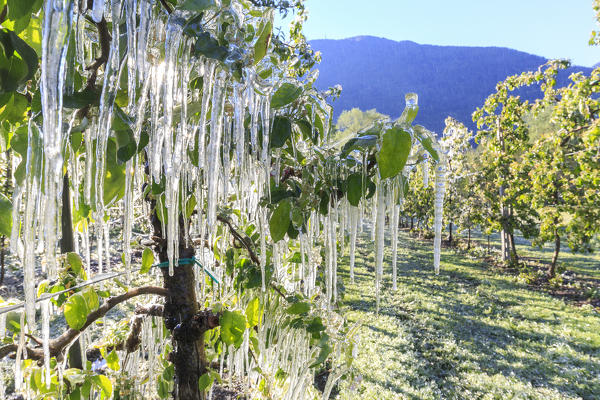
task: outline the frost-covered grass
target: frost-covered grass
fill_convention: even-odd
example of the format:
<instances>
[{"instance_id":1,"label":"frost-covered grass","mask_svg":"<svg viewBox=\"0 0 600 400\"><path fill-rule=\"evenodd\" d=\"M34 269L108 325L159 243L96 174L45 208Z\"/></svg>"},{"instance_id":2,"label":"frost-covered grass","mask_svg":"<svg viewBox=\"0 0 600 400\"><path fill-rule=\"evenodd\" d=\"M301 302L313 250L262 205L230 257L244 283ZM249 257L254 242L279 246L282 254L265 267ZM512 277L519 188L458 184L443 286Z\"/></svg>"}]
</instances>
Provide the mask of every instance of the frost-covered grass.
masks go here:
<instances>
[{"instance_id":1,"label":"frost-covered grass","mask_svg":"<svg viewBox=\"0 0 600 400\"><path fill-rule=\"evenodd\" d=\"M438 276L433 275L431 243L415 240L402 233L398 266L398 290L392 292L390 252L386 248L385 279L380 313L376 316L373 266L373 246L365 235L357 248L356 283L350 283L346 261L341 268L345 287L344 307L348 319L361 322L358 351L354 366L363 381L343 384L337 399L600 399L600 313L590 306L577 307L521 284L514 276L496 273L481 261L447 249L442 253L442 273ZM596 276L600 273L600 264L593 258L575 256L571 262L574 268L581 268Z\"/></svg>"}]
</instances>

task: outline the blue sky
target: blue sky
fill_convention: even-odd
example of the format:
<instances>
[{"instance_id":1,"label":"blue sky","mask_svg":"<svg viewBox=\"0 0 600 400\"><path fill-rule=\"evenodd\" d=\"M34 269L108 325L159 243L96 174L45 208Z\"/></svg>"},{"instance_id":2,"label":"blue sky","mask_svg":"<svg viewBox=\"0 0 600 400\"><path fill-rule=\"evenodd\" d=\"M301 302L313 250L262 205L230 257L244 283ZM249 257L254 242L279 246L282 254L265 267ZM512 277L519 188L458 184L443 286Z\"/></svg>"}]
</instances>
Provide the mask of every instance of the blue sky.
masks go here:
<instances>
[{"instance_id":1,"label":"blue sky","mask_svg":"<svg viewBox=\"0 0 600 400\"><path fill-rule=\"evenodd\" d=\"M374 0L306 0L311 16L305 26L305 32L308 39L337 39L363 35L379 36L394 40L410 40L424 44L474 46L496 46L507 47L550 58L570 58L576 65L591 66L600 61L600 47L591 47L587 44L591 31L596 28L591 0Z\"/></svg>"}]
</instances>

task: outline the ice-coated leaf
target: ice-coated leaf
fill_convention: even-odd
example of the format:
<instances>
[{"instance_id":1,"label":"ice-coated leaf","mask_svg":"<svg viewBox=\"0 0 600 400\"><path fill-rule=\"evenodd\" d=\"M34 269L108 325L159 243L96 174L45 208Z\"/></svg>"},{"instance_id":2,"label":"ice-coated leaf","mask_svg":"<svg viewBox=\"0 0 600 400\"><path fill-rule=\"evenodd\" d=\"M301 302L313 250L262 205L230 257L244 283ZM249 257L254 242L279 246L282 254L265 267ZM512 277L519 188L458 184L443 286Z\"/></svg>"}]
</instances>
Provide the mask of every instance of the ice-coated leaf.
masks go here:
<instances>
[{"instance_id":1,"label":"ice-coated leaf","mask_svg":"<svg viewBox=\"0 0 600 400\"><path fill-rule=\"evenodd\" d=\"M410 133L401 127L398 126L391 128L384 133L381 148L378 154L377 159L379 167L380 175L382 179L393 177L400 173L405 165L412 146L412 137Z\"/></svg>"},{"instance_id":2,"label":"ice-coated leaf","mask_svg":"<svg viewBox=\"0 0 600 400\"><path fill-rule=\"evenodd\" d=\"M79 275L81 272L83 263L81 258L78 254L73 252L69 252L66 257L69 265L72 271Z\"/></svg>"},{"instance_id":3,"label":"ice-coated leaf","mask_svg":"<svg viewBox=\"0 0 600 400\"><path fill-rule=\"evenodd\" d=\"M150 248L146 247L143 251L142 256L142 263L140 271L140 273L144 274L148 272L153 264L154 262L154 254L152 250Z\"/></svg>"},{"instance_id":4,"label":"ice-coated leaf","mask_svg":"<svg viewBox=\"0 0 600 400\"><path fill-rule=\"evenodd\" d=\"M248 303L245 311L247 323L247 327L251 328L258 325L261 319L260 307L260 303L258 298L256 297Z\"/></svg>"},{"instance_id":5,"label":"ice-coated leaf","mask_svg":"<svg viewBox=\"0 0 600 400\"><path fill-rule=\"evenodd\" d=\"M109 378L104 375L95 375L91 377L93 383L101 390L102 394L102 399L111 399L113 390L112 383Z\"/></svg>"},{"instance_id":6,"label":"ice-coated leaf","mask_svg":"<svg viewBox=\"0 0 600 400\"><path fill-rule=\"evenodd\" d=\"M277 242L283 239L288 229L291 222L291 203L286 200L282 200L272 214L269 222L269 226L271 237L274 242Z\"/></svg>"},{"instance_id":7,"label":"ice-coated leaf","mask_svg":"<svg viewBox=\"0 0 600 400\"><path fill-rule=\"evenodd\" d=\"M212 373L207 372L200 377L198 383L200 391L207 391L212 385L214 381L214 377Z\"/></svg>"},{"instance_id":8,"label":"ice-coated leaf","mask_svg":"<svg viewBox=\"0 0 600 400\"><path fill-rule=\"evenodd\" d=\"M13 209L11 201L3 194L0 194L0 235L9 236L11 235L12 223L12 209Z\"/></svg>"},{"instance_id":9,"label":"ice-coated leaf","mask_svg":"<svg viewBox=\"0 0 600 400\"><path fill-rule=\"evenodd\" d=\"M415 125L413 129L416 137L419 141L423 147L432 157L436 162L439 162L439 156L437 152L433 146L433 140L431 137L432 133L427 130L427 129L420 125Z\"/></svg>"},{"instance_id":10,"label":"ice-coated leaf","mask_svg":"<svg viewBox=\"0 0 600 400\"><path fill-rule=\"evenodd\" d=\"M291 136L291 121L286 117L280 116L274 117L273 125L270 137L271 147L274 148L278 148L282 147L285 143Z\"/></svg>"},{"instance_id":11,"label":"ice-coated leaf","mask_svg":"<svg viewBox=\"0 0 600 400\"><path fill-rule=\"evenodd\" d=\"M66 321L71 328L77 330L81 329L85 325L87 318L88 310L87 303L84 297L80 294L75 294L70 296L64 306L64 314Z\"/></svg>"},{"instance_id":12,"label":"ice-coated leaf","mask_svg":"<svg viewBox=\"0 0 600 400\"><path fill-rule=\"evenodd\" d=\"M243 334L246 328L246 319L240 312L225 310L220 318L221 338L226 344L236 346L234 347L239 347L243 341Z\"/></svg>"},{"instance_id":13,"label":"ice-coated leaf","mask_svg":"<svg viewBox=\"0 0 600 400\"><path fill-rule=\"evenodd\" d=\"M272 31L273 25L271 21L268 21L263 28L254 46L254 65L258 64L265 56L268 50L272 35Z\"/></svg>"},{"instance_id":14,"label":"ice-coated leaf","mask_svg":"<svg viewBox=\"0 0 600 400\"><path fill-rule=\"evenodd\" d=\"M293 304L287 308L286 312L290 314L297 315L308 313L309 310L310 312L310 304L306 302L298 302Z\"/></svg>"},{"instance_id":15,"label":"ice-coated leaf","mask_svg":"<svg viewBox=\"0 0 600 400\"><path fill-rule=\"evenodd\" d=\"M281 85L273 95L271 101L271 107L275 109L283 107L290 104L294 101L299 98L302 93L302 87L286 82Z\"/></svg>"},{"instance_id":16,"label":"ice-coated leaf","mask_svg":"<svg viewBox=\"0 0 600 400\"><path fill-rule=\"evenodd\" d=\"M358 206L361 198L363 194L363 178L362 174L358 173L354 173L349 175L346 182L347 192L347 196L349 203L353 206Z\"/></svg>"},{"instance_id":17,"label":"ice-coated leaf","mask_svg":"<svg viewBox=\"0 0 600 400\"><path fill-rule=\"evenodd\" d=\"M182 10L185 10L197 12L201 12L216 7L216 4L214 0L185 0L178 8Z\"/></svg>"},{"instance_id":18,"label":"ice-coated leaf","mask_svg":"<svg viewBox=\"0 0 600 400\"><path fill-rule=\"evenodd\" d=\"M115 350L112 350L111 352L107 354L105 359L108 367L114 371L119 371L120 367L119 358Z\"/></svg>"}]
</instances>

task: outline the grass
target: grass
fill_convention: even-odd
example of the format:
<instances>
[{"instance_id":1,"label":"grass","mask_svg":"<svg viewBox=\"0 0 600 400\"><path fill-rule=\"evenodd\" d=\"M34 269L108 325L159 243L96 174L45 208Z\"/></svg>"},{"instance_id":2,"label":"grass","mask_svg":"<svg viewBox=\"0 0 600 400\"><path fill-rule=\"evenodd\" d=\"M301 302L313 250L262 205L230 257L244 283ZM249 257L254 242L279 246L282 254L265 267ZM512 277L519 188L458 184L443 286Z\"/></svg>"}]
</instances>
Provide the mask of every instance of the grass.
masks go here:
<instances>
[{"instance_id":1,"label":"grass","mask_svg":"<svg viewBox=\"0 0 600 400\"><path fill-rule=\"evenodd\" d=\"M380 313L375 314L375 302L372 246L366 244L366 237L358 248L355 283L350 282L347 266L342 266L341 274L345 288L343 307L348 319L360 322L358 354L354 364L357 380L342 384L339 399L600 399L600 314L591 306L576 307L542 292L533 290L512 276L495 272L480 260L445 248L442 257L442 271L438 277L432 272L432 243L415 240L402 233L398 266L398 290L392 291L390 253L386 252L385 276ZM585 257L571 259L570 263L596 277L600 272L600 263Z\"/></svg>"}]
</instances>

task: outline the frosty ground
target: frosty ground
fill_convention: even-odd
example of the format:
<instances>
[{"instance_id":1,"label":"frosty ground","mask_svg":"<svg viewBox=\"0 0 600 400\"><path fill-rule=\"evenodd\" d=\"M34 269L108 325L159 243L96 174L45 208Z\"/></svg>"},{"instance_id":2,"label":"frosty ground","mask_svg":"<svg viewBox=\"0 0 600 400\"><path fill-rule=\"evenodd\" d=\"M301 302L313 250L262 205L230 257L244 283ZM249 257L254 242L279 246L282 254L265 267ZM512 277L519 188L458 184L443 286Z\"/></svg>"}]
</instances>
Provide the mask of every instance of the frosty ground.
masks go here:
<instances>
[{"instance_id":1,"label":"frosty ground","mask_svg":"<svg viewBox=\"0 0 600 400\"><path fill-rule=\"evenodd\" d=\"M445 249L442 255L442 271L438 277L433 274L431 242L416 240L402 231L398 267L398 291L392 291L390 253L386 251L384 287L380 313L376 315L373 270L373 246L368 235L364 235L357 255L355 284L351 283L346 266L342 274L345 291L343 307L348 319L362 323L359 335L358 357L355 361L356 379L341 386L337 399L600 399L600 312L589 304L577 305L571 301L554 297L525 283L522 277L501 271L479 257L455 250ZM564 255L567 268L593 280L600 278L600 260L598 256ZM549 258L548 253L521 246L523 253Z\"/></svg>"}]
</instances>

